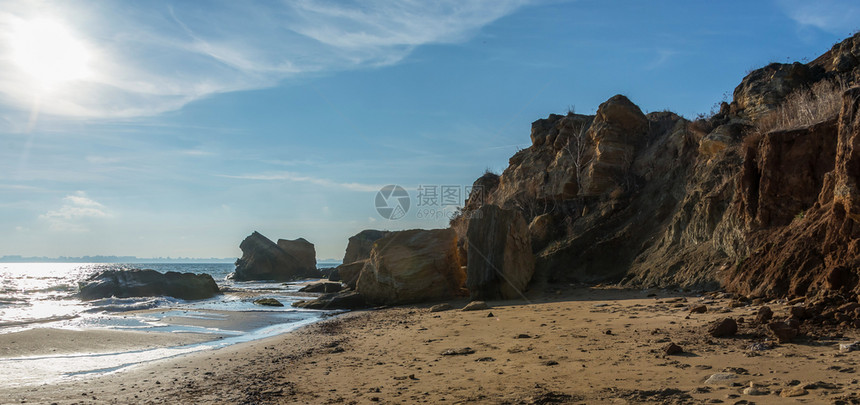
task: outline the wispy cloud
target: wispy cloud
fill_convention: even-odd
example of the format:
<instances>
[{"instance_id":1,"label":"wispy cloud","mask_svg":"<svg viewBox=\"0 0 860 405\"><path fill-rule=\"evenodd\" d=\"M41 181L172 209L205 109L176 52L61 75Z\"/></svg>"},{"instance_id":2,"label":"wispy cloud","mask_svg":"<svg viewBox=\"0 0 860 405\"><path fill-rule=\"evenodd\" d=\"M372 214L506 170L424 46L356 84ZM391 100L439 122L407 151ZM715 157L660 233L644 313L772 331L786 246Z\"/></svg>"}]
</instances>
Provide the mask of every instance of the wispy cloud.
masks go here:
<instances>
[{"instance_id":1,"label":"wispy cloud","mask_svg":"<svg viewBox=\"0 0 860 405\"><path fill-rule=\"evenodd\" d=\"M106 218L111 216L104 205L88 197L86 193L82 191L77 192L63 198L63 205L59 208L48 212L39 216L40 220L46 221L51 229L57 231L80 232L84 232L89 230L86 223L89 219Z\"/></svg>"},{"instance_id":2,"label":"wispy cloud","mask_svg":"<svg viewBox=\"0 0 860 405\"><path fill-rule=\"evenodd\" d=\"M34 191L39 192L46 191L45 189L38 187L26 185L12 184L0 184L0 190L4 190L27 191Z\"/></svg>"},{"instance_id":3,"label":"wispy cloud","mask_svg":"<svg viewBox=\"0 0 860 405\"><path fill-rule=\"evenodd\" d=\"M113 157L93 155L89 155L85 158L88 163L95 164L113 164L118 163L122 161L122 159L118 157Z\"/></svg>"},{"instance_id":4,"label":"wispy cloud","mask_svg":"<svg viewBox=\"0 0 860 405\"><path fill-rule=\"evenodd\" d=\"M216 7L201 7L195 3L166 1L139 3L115 1L91 3L52 1L9 0L0 5L0 101L23 112L83 117L131 117L151 115L180 108L188 103L214 94L273 86L288 78L311 72L324 72L389 65L399 62L418 46L437 43L453 43L469 39L482 27L513 12L529 0L443 0L431 2L412 0L393 2L382 0L332 2L325 0L256 3L223 1ZM48 95L33 85L33 78L16 63L15 44L20 27L32 23L36 18L55 22L87 55L82 75L52 88Z\"/></svg>"},{"instance_id":5,"label":"wispy cloud","mask_svg":"<svg viewBox=\"0 0 860 405\"><path fill-rule=\"evenodd\" d=\"M206 151L201 149L186 149L188 150L183 150L179 152L180 154L188 156L211 156L215 155L215 153L210 151Z\"/></svg>"},{"instance_id":6,"label":"wispy cloud","mask_svg":"<svg viewBox=\"0 0 860 405\"><path fill-rule=\"evenodd\" d=\"M303 182L331 188L344 189L353 191L372 192L378 191L384 186L353 182L339 182L326 179L303 175L291 172L271 172L269 173L238 175L219 175L219 177L244 180L265 181L280 181Z\"/></svg>"},{"instance_id":7,"label":"wispy cloud","mask_svg":"<svg viewBox=\"0 0 860 405\"><path fill-rule=\"evenodd\" d=\"M787 16L802 26L811 26L838 35L846 35L859 28L858 23L860 19L860 5L854 0L822 0L816 1L794 0L777 0L778 5Z\"/></svg>"},{"instance_id":8,"label":"wispy cloud","mask_svg":"<svg viewBox=\"0 0 860 405\"><path fill-rule=\"evenodd\" d=\"M655 52L655 57L653 61L645 66L646 69L651 70L656 69L664 65L671 60L671 58L678 54L680 52L670 49L657 49Z\"/></svg>"}]
</instances>

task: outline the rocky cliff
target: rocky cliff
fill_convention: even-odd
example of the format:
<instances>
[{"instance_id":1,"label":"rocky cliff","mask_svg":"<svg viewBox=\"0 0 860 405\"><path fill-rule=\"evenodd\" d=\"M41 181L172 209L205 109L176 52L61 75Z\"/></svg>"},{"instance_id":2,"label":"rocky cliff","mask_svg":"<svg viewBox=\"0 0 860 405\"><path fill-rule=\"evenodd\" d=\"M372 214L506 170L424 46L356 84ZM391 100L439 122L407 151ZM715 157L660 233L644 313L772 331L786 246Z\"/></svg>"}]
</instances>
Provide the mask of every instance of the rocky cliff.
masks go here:
<instances>
[{"instance_id":1,"label":"rocky cliff","mask_svg":"<svg viewBox=\"0 0 860 405\"><path fill-rule=\"evenodd\" d=\"M842 91L860 81L860 34L847 39L808 64L772 64L749 73L734 90L732 103L724 102L712 116L691 121L670 112L643 113L634 103L619 94L602 103L594 116L571 114L550 116L532 123L531 146L514 154L501 176L488 173L477 180L461 215L450 223L461 241L461 255L467 251L469 218L487 203L519 211L528 223L536 264L535 282L618 282L628 286L719 287L750 295L802 295L828 289L858 290L860 198L856 187L860 173L860 143L859 90ZM840 83L827 89L842 107L833 114L816 110L804 124L798 124L790 108L803 108L805 113L823 102L824 94L815 91L820 83Z\"/></svg>"}]
</instances>

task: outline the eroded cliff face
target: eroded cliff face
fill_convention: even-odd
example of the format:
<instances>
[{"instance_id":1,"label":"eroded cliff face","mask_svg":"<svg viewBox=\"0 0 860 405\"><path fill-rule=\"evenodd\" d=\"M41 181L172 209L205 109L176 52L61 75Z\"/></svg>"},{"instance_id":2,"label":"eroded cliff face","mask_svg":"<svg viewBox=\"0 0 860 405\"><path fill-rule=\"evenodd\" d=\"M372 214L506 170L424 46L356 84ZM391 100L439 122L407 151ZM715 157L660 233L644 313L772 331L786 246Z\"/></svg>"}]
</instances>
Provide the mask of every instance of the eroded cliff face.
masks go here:
<instances>
[{"instance_id":1,"label":"eroded cliff face","mask_svg":"<svg viewBox=\"0 0 860 405\"><path fill-rule=\"evenodd\" d=\"M854 88L844 93L842 110L838 119L798 130L772 132L750 149L751 158L759 154L758 164L744 169L745 175L761 177L758 197L753 189L743 189L744 217L750 229L747 239L750 249L748 256L742 257L727 273L724 281L731 290L750 295L808 295L830 290L859 293L858 272L860 268L860 163L860 88ZM757 198L758 204L746 203Z\"/></svg>"},{"instance_id":2,"label":"eroded cliff face","mask_svg":"<svg viewBox=\"0 0 860 405\"><path fill-rule=\"evenodd\" d=\"M753 295L809 294L822 289L858 289L858 278L860 198L857 193L860 170L860 147L857 90L847 92L839 118L827 119L806 127L763 133L755 126L773 112L790 93L822 80L840 79L852 86L860 76L860 34L849 38L809 64L772 64L750 73L735 90L732 103L723 103L718 114L692 122L669 112L644 114L627 98L618 94L601 105L595 115L551 115L532 124L531 146L515 154L500 177L488 173L478 179L462 215L451 222L462 241L470 214L486 203L519 210L528 223L536 264L536 282L620 282L624 285L694 288L726 286L730 290Z\"/></svg>"},{"instance_id":3,"label":"eroded cliff face","mask_svg":"<svg viewBox=\"0 0 860 405\"><path fill-rule=\"evenodd\" d=\"M655 240L667 225L684 193L684 178L689 167L694 163L698 145L687 120L668 112L645 114L626 97L618 95L601 104L595 116L574 115L554 116L534 122L532 129L532 147L519 152L510 159L510 165L498 179L488 174L476 181L474 189L483 191L482 195L471 196L464 211L473 212L482 204L494 204L506 209L520 209L528 223L536 256L536 274L539 279L593 282L622 279L639 253ZM454 222L455 229L462 229L460 222L467 222L468 214Z\"/></svg>"}]
</instances>

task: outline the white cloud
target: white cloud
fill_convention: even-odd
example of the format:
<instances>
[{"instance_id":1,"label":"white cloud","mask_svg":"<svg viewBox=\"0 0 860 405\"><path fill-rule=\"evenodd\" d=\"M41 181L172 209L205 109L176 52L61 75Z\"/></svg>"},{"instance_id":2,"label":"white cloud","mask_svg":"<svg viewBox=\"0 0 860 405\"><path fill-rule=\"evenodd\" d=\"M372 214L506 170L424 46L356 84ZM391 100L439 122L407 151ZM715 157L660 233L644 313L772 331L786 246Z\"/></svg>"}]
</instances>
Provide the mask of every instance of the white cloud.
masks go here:
<instances>
[{"instance_id":1,"label":"white cloud","mask_svg":"<svg viewBox=\"0 0 860 405\"><path fill-rule=\"evenodd\" d=\"M453 43L467 40L485 25L513 12L529 0L443 0L431 2L408 0L393 2L385 0L351 1L307 0L258 3L225 1L202 8L194 2L137 2L111 1L91 3L55 1L6 0L0 6L0 101L24 112L22 120L32 111L44 114L95 118L146 116L177 109L188 103L214 94L275 86L282 80L304 73L334 71L388 65L399 62L417 46L436 43ZM81 65L81 74L66 82L54 83L48 91L33 82L39 80L16 63L15 46L21 30L37 18L57 26L65 40L80 49L81 59L69 55L70 61ZM65 71L53 74L64 78Z\"/></svg>"},{"instance_id":2,"label":"white cloud","mask_svg":"<svg viewBox=\"0 0 860 405\"><path fill-rule=\"evenodd\" d=\"M331 188L344 189L354 191L377 192L384 186L352 182L338 182L327 179L307 176L291 172L281 172L274 172L258 174L238 175L218 175L220 177L245 180L268 181L280 181L303 182L309 183Z\"/></svg>"},{"instance_id":3,"label":"white cloud","mask_svg":"<svg viewBox=\"0 0 860 405\"><path fill-rule=\"evenodd\" d=\"M778 0L777 4L790 18L802 26L810 26L841 36L847 35L859 28L858 21L860 21L860 4L855 0L820 0L816 1L798 0Z\"/></svg>"},{"instance_id":4,"label":"white cloud","mask_svg":"<svg viewBox=\"0 0 860 405\"><path fill-rule=\"evenodd\" d=\"M103 218L111 217L103 204L91 199L82 190L75 193L67 196L63 198L63 205L59 208L48 212L39 216L40 220L46 221L51 229L56 231L85 232L89 230L87 226L89 220Z\"/></svg>"}]
</instances>

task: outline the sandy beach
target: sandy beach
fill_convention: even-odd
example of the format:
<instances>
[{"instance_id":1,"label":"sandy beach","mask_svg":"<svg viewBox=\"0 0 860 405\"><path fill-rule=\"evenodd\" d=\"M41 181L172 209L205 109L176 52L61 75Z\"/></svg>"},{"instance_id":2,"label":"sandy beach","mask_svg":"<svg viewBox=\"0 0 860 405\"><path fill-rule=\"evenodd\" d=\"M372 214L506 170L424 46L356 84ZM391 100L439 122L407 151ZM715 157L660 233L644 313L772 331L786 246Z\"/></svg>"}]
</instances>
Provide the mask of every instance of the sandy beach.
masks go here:
<instances>
[{"instance_id":1,"label":"sandy beach","mask_svg":"<svg viewBox=\"0 0 860 405\"><path fill-rule=\"evenodd\" d=\"M690 296L653 291L584 288L532 298L531 302L517 301L488 302L490 309L464 312L459 310L466 301L450 302L455 309L432 313L427 305L351 312L279 336L149 363L102 377L73 379L60 384L6 388L0 394L4 403L471 403L506 404L578 403L860 403L860 388L856 374L858 352L841 353L838 345L859 338L854 329L803 330L806 334L792 343L774 344L762 327L751 322L760 305L734 307L728 297ZM707 334L708 323L725 316L745 319L735 337L715 338ZM51 345L68 338L62 333L43 337L42 345ZM672 341L683 349L682 354L666 355L662 349ZM787 312L786 303L769 302L777 317ZM690 306L705 304L707 313L690 313Z\"/></svg>"}]
</instances>

